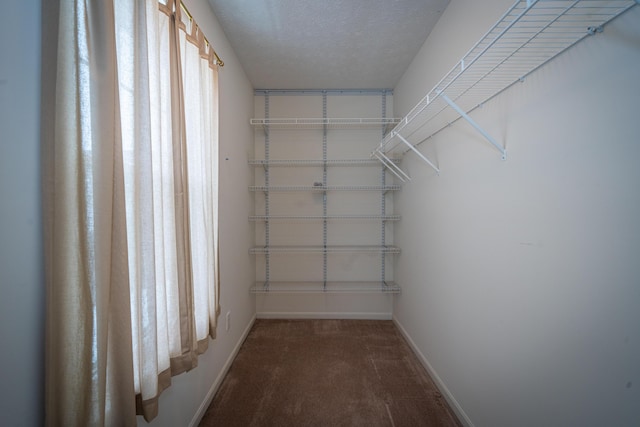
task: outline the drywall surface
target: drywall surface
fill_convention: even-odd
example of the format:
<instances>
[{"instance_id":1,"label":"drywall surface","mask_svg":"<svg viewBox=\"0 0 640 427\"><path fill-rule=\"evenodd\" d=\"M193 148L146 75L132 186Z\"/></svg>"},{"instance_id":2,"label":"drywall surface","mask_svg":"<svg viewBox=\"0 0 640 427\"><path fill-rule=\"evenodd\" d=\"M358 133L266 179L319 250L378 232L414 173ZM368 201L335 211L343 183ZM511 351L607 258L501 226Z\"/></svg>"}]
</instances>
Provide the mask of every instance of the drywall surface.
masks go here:
<instances>
[{"instance_id":1,"label":"drywall surface","mask_svg":"<svg viewBox=\"0 0 640 427\"><path fill-rule=\"evenodd\" d=\"M204 413L214 387L218 385L225 366L255 315L255 300L248 292L253 282L254 261L247 251L253 241L253 232L246 219L253 209L253 199L246 190L253 180L253 170L246 165L253 148L253 135L249 122L253 109L253 91L207 0L184 1L192 15L226 65L219 70L220 111L220 247L221 313L218 320L217 338L209 343L209 350L198 358L198 367L191 371L173 378L171 386L160 396L158 417L148 424L139 416L138 425L167 426L186 426L196 421ZM232 312L229 332L225 330L226 312Z\"/></svg>"},{"instance_id":2,"label":"drywall surface","mask_svg":"<svg viewBox=\"0 0 640 427\"><path fill-rule=\"evenodd\" d=\"M0 425L23 426L43 425L44 400L42 384L44 373L44 288L41 233L39 129L40 29L41 2L37 0L3 2L3 12L0 16L0 117L0 336L2 343L0 354Z\"/></svg>"},{"instance_id":3,"label":"drywall surface","mask_svg":"<svg viewBox=\"0 0 640 427\"><path fill-rule=\"evenodd\" d=\"M322 252L298 253L271 253L267 267L266 255L256 254L256 283L262 284L268 279L276 287L278 282L286 282L299 290L309 289L311 282L329 282L381 282L383 273L385 281L393 280L393 254L352 252L328 253L324 262ZM393 295L379 293L280 293L271 292L256 294L257 317L296 318L391 318ZM327 215L381 215L383 201L386 214L393 214L393 192L348 190L344 191L271 191L268 195L261 191L255 193L255 215L295 215L322 216L325 205ZM256 247L267 246L267 230L269 237L268 246L324 246L326 237L326 246L382 246L382 220L328 220L325 232L322 220L297 220L257 222L255 229ZM307 129L270 129L267 149L265 132L260 128L255 131L255 159L280 160L323 160L323 128ZM267 96L259 92L255 98L255 118L266 118L268 104L268 118L323 118L323 93L310 91L306 93L274 93ZM328 92L326 96L326 118L379 118L383 116L383 104L387 118L391 116L393 96L381 92L351 93ZM328 129L326 137L326 159L331 160L369 159L369 154L382 138L382 126L372 128ZM392 179L377 163L367 166L328 166L326 174L326 186L381 186L383 173L386 184L392 184ZM323 170L321 166L269 167L269 186L312 186L316 183L323 185ZM266 186L266 171L261 166L256 168L255 185ZM385 224L384 240L386 245L393 245L393 233L392 222Z\"/></svg>"},{"instance_id":4,"label":"drywall surface","mask_svg":"<svg viewBox=\"0 0 640 427\"><path fill-rule=\"evenodd\" d=\"M607 26L602 33L585 40L470 115L508 149L507 161L500 160L500 154L465 122L459 121L419 147L434 159L442 170L439 177L414 154L405 155L402 165L414 178L396 197L395 205L403 220L396 226L396 243L404 249L397 259L396 280L404 290L395 300L394 315L454 401L465 423L477 426L565 426L640 425L640 264L637 257L640 252L640 168L636 165L640 154L640 84L640 9L639 5ZM395 91L396 115L404 115L493 23L512 2L460 0L452 2Z\"/></svg>"}]
</instances>

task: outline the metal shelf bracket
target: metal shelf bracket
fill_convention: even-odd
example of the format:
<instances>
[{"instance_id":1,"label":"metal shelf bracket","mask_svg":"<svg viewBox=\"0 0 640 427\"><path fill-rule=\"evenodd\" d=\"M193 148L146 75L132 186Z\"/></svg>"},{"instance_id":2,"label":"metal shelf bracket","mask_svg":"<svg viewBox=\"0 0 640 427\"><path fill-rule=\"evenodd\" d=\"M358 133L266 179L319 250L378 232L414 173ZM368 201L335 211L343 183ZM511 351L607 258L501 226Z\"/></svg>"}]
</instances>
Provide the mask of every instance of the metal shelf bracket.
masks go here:
<instances>
[{"instance_id":1,"label":"metal shelf bracket","mask_svg":"<svg viewBox=\"0 0 640 427\"><path fill-rule=\"evenodd\" d=\"M385 168L391 172L399 179L403 182L406 182L411 180L408 174L407 174L389 158L379 151L375 151L371 154L375 157L383 164Z\"/></svg>"},{"instance_id":2,"label":"metal shelf bracket","mask_svg":"<svg viewBox=\"0 0 640 427\"><path fill-rule=\"evenodd\" d=\"M394 133L394 136L401 140L406 146L414 152L431 167L435 170L438 175L439 175L440 171L440 169L424 155L419 151L408 141L400 134L398 133Z\"/></svg>"},{"instance_id":3,"label":"metal shelf bracket","mask_svg":"<svg viewBox=\"0 0 640 427\"><path fill-rule=\"evenodd\" d=\"M446 95L440 92L439 96L453 109L463 118L470 124L486 139L499 150L502 155L501 159L506 161L506 149L501 146L498 142L481 127L462 109Z\"/></svg>"}]
</instances>

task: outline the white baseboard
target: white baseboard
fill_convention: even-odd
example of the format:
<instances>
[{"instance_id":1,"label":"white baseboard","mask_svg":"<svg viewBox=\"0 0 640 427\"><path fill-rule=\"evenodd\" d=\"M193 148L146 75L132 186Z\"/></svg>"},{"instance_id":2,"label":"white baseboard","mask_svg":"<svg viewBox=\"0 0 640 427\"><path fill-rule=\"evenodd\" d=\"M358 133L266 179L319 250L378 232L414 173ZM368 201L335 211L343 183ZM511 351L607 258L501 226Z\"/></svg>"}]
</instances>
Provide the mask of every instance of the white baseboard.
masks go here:
<instances>
[{"instance_id":1,"label":"white baseboard","mask_svg":"<svg viewBox=\"0 0 640 427\"><path fill-rule=\"evenodd\" d=\"M434 381L439 391L445 398L462 424L466 427L474 427L474 425L441 379L431 365L425 356L420 350L404 328L395 316L393 316L393 321L420 361Z\"/></svg>"},{"instance_id":2,"label":"white baseboard","mask_svg":"<svg viewBox=\"0 0 640 427\"><path fill-rule=\"evenodd\" d=\"M258 312L256 316L259 319L346 319L369 320L392 320L392 313L378 313L356 312Z\"/></svg>"},{"instance_id":3,"label":"white baseboard","mask_svg":"<svg viewBox=\"0 0 640 427\"><path fill-rule=\"evenodd\" d=\"M227 359L222 369L213 383L205 398L198 409L189 425L191 427L195 427L199 425L206 411L210 405L217 391L231 366L241 347L248 335L256 319L255 315L248 324L235 347Z\"/></svg>"}]
</instances>

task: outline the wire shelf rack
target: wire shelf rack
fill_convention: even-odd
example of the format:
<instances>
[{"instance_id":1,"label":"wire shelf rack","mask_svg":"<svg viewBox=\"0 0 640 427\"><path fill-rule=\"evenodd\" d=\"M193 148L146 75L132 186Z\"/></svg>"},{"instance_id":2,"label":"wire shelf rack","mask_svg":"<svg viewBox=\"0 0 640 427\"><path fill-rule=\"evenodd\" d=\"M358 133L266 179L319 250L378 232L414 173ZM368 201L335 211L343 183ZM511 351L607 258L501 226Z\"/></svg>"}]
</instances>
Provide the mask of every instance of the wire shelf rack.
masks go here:
<instances>
[{"instance_id":1,"label":"wire shelf rack","mask_svg":"<svg viewBox=\"0 0 640 427\"><path fill-rule=\"evenodd\" d=\"M358 185L346 186L335 186L314 185L310 186L250 186L248 190L255 192L305 192L309 191L313 192L336 191L396 191L401 189L400 185L372 186L364 186Z\"/></svg>"},{"instance_id":2,"label":"wire shelf rack","mask_svg":"<svg viewBox=\"0 0 640 427\"><path fill-rule=\"evenodd\" d=\"M371 282L361 281L357 282L317 281L307 281L303 282L258 282L251 288L251 292L256 294L267 293L287 293L285 294L298 293L310 294L317 293L383 293L396 294L400 293L401 289L396 283L391 281L379 282Z\"/></svg>"},{"instance_id":3,"label":"wire shelf rack","mask_svg":"<svg viewBox=\"0 0 640 427\"><path fill-rule=\"evenodd\" d=\"M249 220L257 222L264 221L327 221L336 220L359 221L399 221L401 217L398 215L257 215L249 217Z\"/></svg>"},{"instance_id":4,"label":"wire shelf rack","mask_svg":"<svg viewBox=\"0 0 640 427\"><path fill-rule=\"evenodd\" d=\"M251 254L272 254L276 253L289 254L316 253L372 253L379 254L383 253L390 254L396 254L400 253L400 248L393 246L353 245L355 246L267 246L253 247L249 250Z\"/></svg>"},{"instance_id":5,"label":"wire shelf rack","mask_svg":"<svg viewBox=\"0 0 640 427\"><path fill-rule=\"evenodd\" d=\"M334 159L330 160L314 159L277 159L273 160L253 159L248 161L250 165L267 167L265 166L282 167L310 167L333 166L337 167L346 166L378 166L380 165L379 161L372 159ZM400 161L396 159L395 162Z\"/></svg>"},{"instance_id":6,"label":"wire shelf rack","mask_svg":"<svg viewBox=\"0 0 640 427\"><path fill-rule=\"evenodd\" d=\"M383 139L371 155L385 164L390 155L403 155L410 151L417 153L422 159L439 173L439 168L415 148L447 126L462 117L467 120L506 158L506 150L469 117L468 113L531 73L562 52L586 37L602 32L604 25L637 4L636 0L522 0L516 2L503 16L464 56ZM405 181L410 177L400 170L397 175Z\"/></svg>"},{"instance_id":7,"label":"wire shelf rack","mask_svg":"<svg viewBox=\"0 0 640 427\"><path fill-rule=\"evenodd\" d=\"M270 129L365 129L369 128L374 129L379 129L384 126L387 131L400 122L400 118L267 118L254 118L249 120L252 126L265 130Z\"/></svg>"}]
</instances>

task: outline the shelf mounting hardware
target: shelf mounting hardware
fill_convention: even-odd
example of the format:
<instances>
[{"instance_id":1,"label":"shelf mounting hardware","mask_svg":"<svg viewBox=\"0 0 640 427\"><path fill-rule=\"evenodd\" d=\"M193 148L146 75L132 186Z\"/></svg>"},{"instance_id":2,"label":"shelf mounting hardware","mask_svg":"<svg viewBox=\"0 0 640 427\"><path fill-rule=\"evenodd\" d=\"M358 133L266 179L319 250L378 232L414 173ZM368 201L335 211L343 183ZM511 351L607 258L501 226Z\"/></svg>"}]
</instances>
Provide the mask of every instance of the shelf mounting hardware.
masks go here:
<instances>
[{"instance_id":1,"label":"shelf mounting hardware","mask_svg":"<svg viewBox=\"0 0 640 427\"><path fill-rule=\"evenodd\" d=\"M502 160L506 160L506 150L490 135L481 127L462 109L446 95L443 92L438 95L453 109L463 118L470 124L486 139L499 150L502 155Z\"/></svg>"},{"instance_id":2,"label":"shelf mounting hardware","mask_svg":"<svg viewBox=\"0 0 640 427\"><path fill-rule=\"evenodd\" d=\"M398 178L403 182L411 181L411 178L389 158L380 151L375 151L371 154L374 156L391 172Z\"/></svg>"},{"instance_id":3,"label":"shelf mounting hardware","mask_svg":"<svg viewBox=\"0 0 640 427\"><path fill-rule=\"evenodd\" d=\"M405 145L414 152L421 158L430 166L435 170L438 175L439 175L440 171L438 167L433 163L424 155L419 151L408 141L400 134L394 132L394 136L398 137Z\"/></svg>"},{"instance_id":4,"label":"shelf mounting hardware","mask_svg":"<svg viewBox=\"0 0 640 427\"><path fill-rule=\"evenodd\" d=\"M603 26L601 25L599 26L591 26L587 28L587 31L589 35L594 35L597 33L602 33L603 31Z\"/></svg>"}]
</instances>

